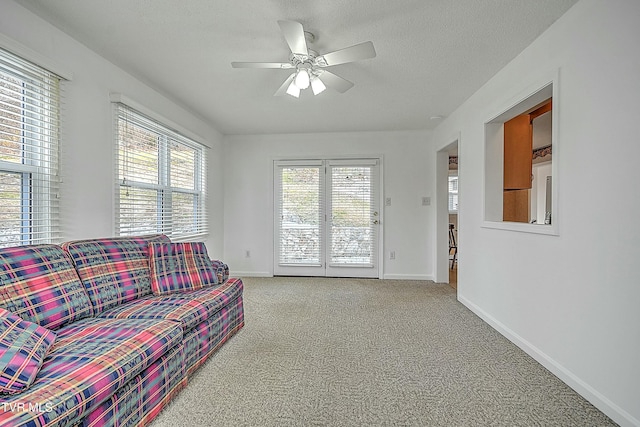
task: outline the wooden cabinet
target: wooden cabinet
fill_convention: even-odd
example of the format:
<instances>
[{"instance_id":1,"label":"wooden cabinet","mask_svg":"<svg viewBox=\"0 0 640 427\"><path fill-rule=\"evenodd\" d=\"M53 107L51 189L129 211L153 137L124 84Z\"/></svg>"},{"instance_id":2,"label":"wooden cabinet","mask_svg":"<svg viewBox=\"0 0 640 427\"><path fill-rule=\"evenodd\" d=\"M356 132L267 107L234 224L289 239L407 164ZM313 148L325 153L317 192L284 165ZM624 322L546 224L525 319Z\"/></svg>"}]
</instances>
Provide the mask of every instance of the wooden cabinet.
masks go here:
<instances>
[{"instance_id":1,"label":"wooden cabinet","mask_svg":"<svg viewBox=\"0 0 640 427\"><path fill-rule=\"evenodd\" d=\"M552 100L549 99L528 113L519 115L504 123L504 155L503 196L503 221L518 222L530 222L530 195L532 184L533 138L533 120L552 109Z\"/></svg>"},{"instance_id":2,"label":"wooden cabinet","mask_svg":"<svg viewBox=\"0 0 640 427\"><path fill-rule=\"evenodd\" d=\"M504 164L503 221L518 222L529 222L530 212L530 190L532 186L532 162L533 140L531 119L528 114L522 114L504 123Z\"/></svg>"},{"instance_id":3,"label":"wooden cabinet","mask_svg":"<svg viewBox=\"0 0 640 427\"><path fill-rule=\"evenodd\" d=\"M504 190L516 190L531 189L532 182L531 178L532 170L532 157L533 145L532 126L530 118L528 114L522 114L504 123Z\"/></svg>"},{"instance_id":4,"label":"wooden cabinet","mask_svg":"<svg viewBox=\"0 0 640 427\"><path fill-rule=\"evenodd\" d=\"M523 190L507 190L503 192L503 221L516 222L529 222L530 218L530 211L531 207L530 203L530 190L525 189Z\"/></svg>"}]
</instances>

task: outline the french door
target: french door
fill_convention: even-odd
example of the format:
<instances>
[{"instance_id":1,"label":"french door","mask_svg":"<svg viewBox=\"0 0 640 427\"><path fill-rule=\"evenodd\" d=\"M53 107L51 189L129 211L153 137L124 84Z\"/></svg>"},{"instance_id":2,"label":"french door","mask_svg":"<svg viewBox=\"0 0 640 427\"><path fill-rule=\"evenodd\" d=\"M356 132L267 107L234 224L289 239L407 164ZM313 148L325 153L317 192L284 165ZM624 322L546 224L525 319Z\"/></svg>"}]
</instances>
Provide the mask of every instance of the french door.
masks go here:
<instances>
[{"instance_id":1,"label":"french door","mask_svg":"<svg viewBox=\"0 0 640 427\"><path fill-rule=\"evenodd\" d=\"M379 277L378 255L380 230L379 199L379 159L346 159L342 160L276 161L274 166L275 176L275 239L274 275L351 277Z\"/></svg>"}]
</instances>

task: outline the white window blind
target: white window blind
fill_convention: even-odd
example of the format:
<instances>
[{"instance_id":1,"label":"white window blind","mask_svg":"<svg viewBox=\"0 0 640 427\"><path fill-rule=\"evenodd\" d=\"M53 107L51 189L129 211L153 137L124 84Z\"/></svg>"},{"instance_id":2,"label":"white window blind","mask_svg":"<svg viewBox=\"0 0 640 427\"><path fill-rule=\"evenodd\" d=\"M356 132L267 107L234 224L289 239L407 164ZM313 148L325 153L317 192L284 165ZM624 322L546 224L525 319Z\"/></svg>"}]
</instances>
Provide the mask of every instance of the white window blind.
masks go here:
<instances>
[{"instance_id":1,"label":"white window blind","mask_svg":"<svg viewBox=\"0 0 640 427\"><path fill-rule=\"evenodd\" d=\"M115 134L116 138L115 160L117 181L115 198L116 214L116 234L121 235L139 235L155 233L165 233L174 240L189 240L205 235L207 231L205 192L206 155L204 146L121 103L114 103L116 122Z\"/></svg>"},{"instance_id":2,"label":"white window blind","mask_svg":"<svg viewBox=\"0 0 640 427\"><path fill-rule=\"evenodd\" d=\"M324 168L321 162L305 164L289 165L285 162L281 162L278 167L278 202L279 251L278 260L280 265L320 265L323 258L321 242L322 228L321 210L323 205L322 180L324 179Z\"/></svg>"},{"instance_id":3,"label":"white window blind","mask_svg":"<svg viewBox=\"0 0 640 427\"><path fill-rule=\"evenodd\" d=\"M458 176L449 176L448 181L448 208L449 212L458 212Z\"/></svg>"},{"instance_id":4,"label":"white window blind","mask_svg":"<svg viewBox=\"0 0 640 427\"><path fill-rule=\"evenodd\" d=\"M0 49L0 247L45 243L56 243L60 241L58 156L61 92L60 77L5 50Z\"/></svg>"},{"instance_id":5,"label":"white window blind","mask_svg":"<svg viewBox=\"0 0 640 427\"><path fill-rule=\"evenodd\" d=\"M374 242L377 238L376 234L378 227L375 221L379 219L375 198L378 191L374 188L376 165L341 164L342 162L330 161L330 190L331 194L330 203L331 230L330 235L330 264L365 265L371 265L375 263L376 254Z\"/></svg>"}]
</instances>

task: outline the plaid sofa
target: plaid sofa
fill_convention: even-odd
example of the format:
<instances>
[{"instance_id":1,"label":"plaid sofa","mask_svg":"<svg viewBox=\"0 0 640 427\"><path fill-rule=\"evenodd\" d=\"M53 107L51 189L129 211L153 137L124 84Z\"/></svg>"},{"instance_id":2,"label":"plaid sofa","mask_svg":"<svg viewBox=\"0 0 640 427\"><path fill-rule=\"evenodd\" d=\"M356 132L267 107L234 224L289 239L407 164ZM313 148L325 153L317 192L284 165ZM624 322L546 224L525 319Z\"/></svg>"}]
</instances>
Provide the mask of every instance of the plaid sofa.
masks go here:
<instances>
[{"instance_id":1,"label":"plaid sofa","mask_svg":"<svg viewBox=\"0 0 640 427\"><path fill-rule=\"evenodd\" d=\"M0 426L140 426L148 424L187 383L190 376L230 337L244 325L242 279L230 278L228 267L220 261L212 261L219 284L193 291L157 296L151 293L148 245L152 242L170 242L164 234L152 236L84 240L55 245L39 245L0 249L0 307L23 319L53 331L57 336L31 386L17 394L0 394Z\"/></svg>"}]
</instances>

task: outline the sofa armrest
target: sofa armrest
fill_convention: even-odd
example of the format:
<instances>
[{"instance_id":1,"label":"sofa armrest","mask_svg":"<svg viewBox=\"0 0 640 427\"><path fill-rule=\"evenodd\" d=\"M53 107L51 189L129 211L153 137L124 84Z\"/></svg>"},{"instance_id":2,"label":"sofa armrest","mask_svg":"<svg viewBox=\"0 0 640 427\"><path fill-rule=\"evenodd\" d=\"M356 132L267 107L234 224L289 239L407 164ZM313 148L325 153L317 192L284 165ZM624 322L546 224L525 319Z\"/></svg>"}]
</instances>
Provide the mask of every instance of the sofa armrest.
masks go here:
<instances>
[{"instance_id":1,"label":"sofa armrest","mask_svg":"<svg viewBox=\"0 0 640 427\"><path fill-rule=\"evenodd\" d=\"M229 269L228 265L219 260L211 260L213 267L216 271L216 272L218 279L218 283L221 284L225 283L228 280L229 276Z\"/></svg>"}]
</instances>

